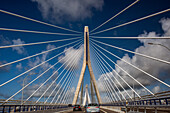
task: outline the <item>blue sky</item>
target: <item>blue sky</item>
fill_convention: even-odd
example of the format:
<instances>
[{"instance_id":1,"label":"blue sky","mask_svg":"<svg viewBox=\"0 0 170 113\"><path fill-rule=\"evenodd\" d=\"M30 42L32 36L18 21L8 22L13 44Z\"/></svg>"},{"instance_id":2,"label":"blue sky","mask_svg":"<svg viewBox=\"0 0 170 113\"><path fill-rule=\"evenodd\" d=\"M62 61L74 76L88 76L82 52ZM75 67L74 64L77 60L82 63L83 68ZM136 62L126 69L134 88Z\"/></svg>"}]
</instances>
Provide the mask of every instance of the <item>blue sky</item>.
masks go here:
<instances>
[{"instance_id":1,"label":"blue sky","mask_svg":"<svg viewBox=\"0 0 170 113\"><path fill-rule=\"evenodd\" d=\"M56 25L66 28L78 31L83 33L84 26L89 26L89 30L92 30L135 1L133 0L121 0L117 1L109 0L104 0L84 1L72 0L68 2L67 0L62 1L62 0L57 1L51 0L47 1L43 0L0 0L0 9L11 12L31 18ZM96 36L126 37L151 36L169 36L170 17L170 13L166 12L157 16L152 17L148 19L144 20L122 27L95 35ZM133 20L164 10L169 8L170 0L140 0L139 2L102 27L94 32L102 30ZM170 58L164 58L170 55L167 50L164 50L164 48L158 47L153 48L146 43L151 42L160 43L170 47L169 40L140 40L132 39L134 40L125 39L127 40L117 39L96 39L96 40L120 47L130 50L135 51L137 48L139 53L140 52L169 61L170 61ZM48 41L52 40L67 39L75 37L76 36L66 36L25 33L5 31L0 31L0 46L22 43L27 43ZM75 33L40 24L13 16L0 12L0 28L8 28L30 30L59 33L74 34ZM14 48L0 49L0 62L1 64L9 62L28 56L47 50L60 46L64 44L70 43L70 41L65 41L63 42L51 43L51 45L45 44L40 45L26 46L19 48ZM25 60L0 69L0 85L9 79L23 72L29 68L34 65L42 62L65 50L72 46L67 46L57 50L46 55L40 55L39 57L30 59L31 60ZM144 64L147 63L147 59L142 59L134 55L99 44L101 46L124 59L125 59L135 64L137 64L143 68ZM154 75L167 83L170 83L168 71L170 67L166 64L160 64L165 71L160 71L158 66L152 67L159 70L155 71L151 69L152 65L156 65L157 63L148 61L146 71ZM22 80L25 76L19 78L4 86L0 88L1 97L6 98L10 96L14 93L21 88ZM149 83L144 83L149 89L153 91L155 87L159 90L157 91L169 90L167 87L155 81L155 82L150 85ZM80 69L82 61L81 57L83 48L81 46L78 50L74 48L76 47L70 49L70 53L75 54L76 51L80 50L80 56L78 56L78 60L75 64L80 68L76 68L80 73ZM64 63L60 62L58 65L43 77L36 81L32 87L36 84L42 83L46 79L56 70ZM133 69L127 66L117 59L107 53L102 51L107 55L114 61L124 67L133 74ZM143 82L142 76L147 78L144 74L134 71L135 74L139 74L139 76L135 75L133 76L138 78L139 81ZM49 62L45 68L49 67L59 60L59 57L54 60ZM89 84L89 74L86 69L85 76L86 79L84 84ZM37 73L42 73L44 66L32 72ZM102 73L94 71L97 80ZM67 52L60 57L61 58L68 59ZM32 80L38 75L30 76L27 83ZM74 82L74 86L75 88L78 80L78 74ZM110 62L108 63L114 68L112 69L119 70ZM14 99L18 99L22 96L19 93ZM97 63L92 63L92 66L97 67ZM134 57L138 59L138 63L134 61ZM96 58L94 54L91 55L92 59ZM140 63L144 60L146 60L144 63ZM111 68L107 73L111 72ZM94 52L91 48L91 53ZM59 73L63 70L59 70L58 73ZM109 60L105 58L106 61L110 61ZM126 76L123 74L121 75L124 77ZM128 82L131 80L127 78ZM168 28L165 28L167 24ZM83 34L79 35L83 37ZM147 80L153 80L152 78ZM79 61L81 63L76 63ZM135 84L137 87L139 86ZM118 72L122 73L121 71Z\"/></svg>"}]
</instances>

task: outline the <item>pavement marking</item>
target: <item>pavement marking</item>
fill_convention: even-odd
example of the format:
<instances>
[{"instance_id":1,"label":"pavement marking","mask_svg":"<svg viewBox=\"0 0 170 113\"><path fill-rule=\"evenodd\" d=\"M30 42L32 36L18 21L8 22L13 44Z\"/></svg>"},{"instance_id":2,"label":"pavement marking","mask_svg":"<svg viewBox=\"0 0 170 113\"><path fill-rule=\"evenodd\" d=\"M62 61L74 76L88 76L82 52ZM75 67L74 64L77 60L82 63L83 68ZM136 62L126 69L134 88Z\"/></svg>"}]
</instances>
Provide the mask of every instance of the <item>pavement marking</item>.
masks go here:
<instances>
[{"instance_id":1,"label":"pavement marking","mask_svg":"<svg viewBox=\"0 0 170 113\"><path fill-rule=\"evenodd\" d=\"M105 107L101 106L101 108L106 109L112 111L114 111L120 113L125 113L123 111L116 109Z\"/></svg>"},{"instance_id":2,"label":"pavement marking","mask_svg":"<svg viewBox=\"0 0 170 113\"><path fill-rule=\"evenodd\" d=\"M68 110L65 110L57 112L53 112L56 113L68 112L72 111L72 109L70 109Z\"/></svg>"},{"instance_id":3,"label":"pavement marking","mask_svg":"<svg viewBox=\"0 0 170 113\"><path fill-rule=\"evenodd\" d=\"M107 113L107 112L101 109L100 109L102 112Z\"/></svg>"}]
</instances>

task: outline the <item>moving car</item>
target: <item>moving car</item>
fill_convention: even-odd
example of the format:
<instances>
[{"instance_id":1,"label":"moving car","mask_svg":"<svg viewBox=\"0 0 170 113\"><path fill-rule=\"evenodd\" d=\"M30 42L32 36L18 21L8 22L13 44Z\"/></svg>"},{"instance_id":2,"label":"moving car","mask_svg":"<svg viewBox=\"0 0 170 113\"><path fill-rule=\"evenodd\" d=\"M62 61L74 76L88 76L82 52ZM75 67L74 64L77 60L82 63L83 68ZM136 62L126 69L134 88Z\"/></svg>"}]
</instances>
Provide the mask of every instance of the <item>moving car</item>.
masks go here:
<instances>
[{"instance_id":1,"label":"moving car","mask_svg":"<svg viewBox=\"0 0 170 113\"><path fill-rule=\"evenodd\" d=\"M74 105L73 110L74 111L82 111L81 107L79 106L81 105Z\"/></svg>"},{"instance_id":2,"label":"moving car","mask_svg":"<svg viewBox=\"0 0 170 113\"><path fill-rule=\"evenodd\" d=\"M72 107L72 104L68 104L68 107Z\"/></svg>"},{"instance_id":3,"label":"moving car","mask_svg":"<svg viewBox=\"0 0 170 113\"><path fill-rule=\"evenodd\" d=\"M100 112L99 104L95 103L90 103L92 104L88 104L86 108L86 112L89 113L93 113L93 112L97 113L101 113Z\"/></svg>"}]
</instances>

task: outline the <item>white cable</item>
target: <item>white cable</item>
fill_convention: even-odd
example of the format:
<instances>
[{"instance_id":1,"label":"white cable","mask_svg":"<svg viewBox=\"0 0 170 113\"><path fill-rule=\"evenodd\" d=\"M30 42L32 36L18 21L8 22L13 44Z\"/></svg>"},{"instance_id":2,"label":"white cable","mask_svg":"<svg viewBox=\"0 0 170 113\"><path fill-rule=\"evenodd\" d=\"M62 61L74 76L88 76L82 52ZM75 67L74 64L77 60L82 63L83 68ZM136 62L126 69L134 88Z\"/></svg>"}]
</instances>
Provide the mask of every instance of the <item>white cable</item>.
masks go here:
<instances>
[{"instance_id":1,"label":"white cable","mask_svg":"<svg viewBox=\"0 0 170 113\"><path fill-rule=\"evenodd\" d=\"M69 102L70 97L71 99L71 91L70 93L71 87L68 87L68 89L66 93L66 97L65 95L64 100L63 98L61 103L66 104L70 103Z\"/></svg>"},{"instance_id":2,"label":"white cable","mask_svg":"<svg viewBox=\"0 0 170 113\"><path fill-rule=\"evenodd\" d=\"M63 99L60 100L63 100L69 97L68 97L65 94L64 99L63 96L62 97ZM68 84L72 84L74 79L75 79L75 77L72 80L70 80L72 82ZM74 73L75 76L75 71L72 72L71 75ZM70 90L71 86L68 91ZM67 86L68 89L68 86ZM62 102L59 102L62 103ZM69 98L70 98L70 97Z\"/></svg>"},{"instance_id":3,"label":"white cable","mask_svg":"<svg viewBox=\"0 0 170 113\"><path fill-rule=\"evenodd\" d=\"M62 93L64 94L60 97L59 96L55 102L56 105L57 101L58 103L62 103L61 101L65 99L66 97L66 93L64 93L62 92L64 91L64 87L60 93L61 96ZM74 74L73 76L71 72L70 77L71 77L69 81L68 82L68 83L65 84L66 89L65 88L65 92L66 92L68 87L71 83L72 82L74 77L73 78ZM58 99L60 98L60 101L58 102ZM67 87L66 85L67 84Z\"/></svg>"},{"instance_id":4,"label":"white cable","mask_svg":"<svg viewBox=\"0 0 170 113\"><path fill-rule=\"evenodd\" d=\"M61 54L61 53L45 61L40 64L39 64L28 70L13 78L1 84L0 87L1 87L6 84L12 81L25 74L36 68L40 66L48 61L49 61ZM61 46L57 48L53 48L55 49L58 49L62 47L63 47L65 46ZM1 64L0 68L2 66L3 67ZM79 44L79 43L78 42L78 44ZM67 43L67 45L68 45L68 44ZM77 45L77 44L76 43L76 45ZM41 53L42 53L42 52L41 51ZM44 53L44 52L43 51L43 53ZM4 65L5 65L5 64L4 63Z\"/></svg>"},{"instance_id":5,"label":"white cable","mask_svg":"<svg viewBox=\"0 0 170 113\"><path fill-rule=\"evenodd\" d=\"M112 100L115 101L117 101L117 99L115 95L116 94L114 94L112 89L109 89L111 88L107 86L105 82L103 82L105 87L108 88L105 90L108 90L108 94L110 95ZM96 63L97 61L97 67L99 67L98 70L100 70L101 73L101 77L98 79L100 79L105 80L101 78L102 77L104 76L102 76L105 72L102 70L101 64L99 64L99 63L96 59L96 56L94 57L95 59L94 59ZM109 94L111 93L112 90L113 95L112 97L112 94ZM96 55L95 53L94 55ZM114 99L113 97L114 95ZM94 52L94 49L93 50ZM110 90L110 93L109 92ZM102 74L102 73L103 73L103 74Z\"/></svg>"},{"instance_id":6,"label":"white cable","mask_svg":"<svg viewBox=\"0 0 170 113\"><path fill-rule=\"evenodd\" d=\"M68 29L54 25L44 22L37 20L33 19L20 15L10 12L3 10L0 9L0 13L1 12L11 15L22 18L28 20L42 24L46 25L57 28L69 31L77 33L82 33L80 32Z\"/></svg>"},{"instance_id":7,"label":"white cable","mask_svg":"<svg viewBox=\"0 0 170 113\"><path fill-rule=\"evenodd\" d=\"M130 77L138 83L138 80L137 82L135 78L132 77L134 76L132 76L123 69L118 65L114 62L108 57L103 53L98 49L96 48L100 53L102 53L102 55L103 55L113 63L119 68L123 71ZM136 95L140 98L141 98L139 94L125 81L116 71L115 72L126 84L133 92L135 92ZM93 43L93 42L92 41L92 43Z\"/></svg>"},{"instance_id":8,"label":"white cable","mask_svg":"<svg viewBox=\"0 0 170 113\"><path fill-rule=\"evenodd\" d=\"M0 68L14 63L25 60L26 59L28 59L42 54L55 50L60 48L63 47L67 46L76 42L81 41L79 40L72 42L58 47L56 48L51 49L46 51L41 52L27 57L14 61L4 64L0 65Z\"/></svg>"},{"instance_id":9,"label":"white cable","mask_svg":"<svg viewBox=\"0 0 170 113\"><path fill-rule=\"evenodd\" d=\"M56 86L48 97L45 102L46 103L53 93L57 87L58 86ZM45 94L52 85L56 80L54 80L52 84L48 87L44 93ZM68 61L70 59L69 57ZM59 81L58 85L60 83ZM65 75L64 74L64 76L65 76ZM60 81L61 81L61 80L60 79ZM42 95L43 95L43 94L42 93ZM40 100L40 99L39 98L39 100Z\"/></svg>"},{"instance_id":10,"label":"white cable","mask_svg":"<svg viewBox=\"0 0 170 113\"><path fill-rule=\"evenodd\" d=\"M25 101L25 102L29 100L41 87L47 82L49 81L47 80L50 80L58 71L65 63L61 66L59 66L61 67L57 69L45 82L39 86L39 88L32 93ZM59 76L58 74L57 79ZM64 50L63 52L65 52ZM77 44L76 43L76 45L77 45Z\"/></svg>"},{"instance_id":11,"label":"white cable","mask_svg":"<svg viewBox=\"0 0 170 113\"><path fill-rule=\"evenodd\" d=\"M52 103L56 97L60 90L64 90L62 89L61 88L63 84L65 88L66 87L69 81L70 83L70 80L69 80L71 76L70 76L66 83L65 82L65 86L64 83L66 79L64 81L60 87L55 95L50 103L51 105ZM68 75L69 75L71 71L70 71ZM72 69L70 70L73 70L73 66Z\"/></svg>"},{"instance_id":12,"label":"white cable","mask_svg":"<svg viewBox=\"0 0 170 113\"><path fill-rule=\"evenodd\" d=\"M60 90L62 85L63 85L66 79L64 81L55 95L51 101L50 104L52 104L52 103L56 97ZM75 61L77 57L78 55L79 57L80 52L79 54L78 52L78 50L75 55L76 57L72 60ZM75 66L71 67L71 70L73 70L73 67ZM68 81L67 81L64 86L65 87ZM68 62L70 63L68 65L71 63L73 62ZM78 54L77 56L77 52ZM80 51L80 50L79 49L79 51ZM75 64L74 63L74 65L75 65ZM70 78L70 77L69 76L69 78ZM59 84L59 83L58 82L58 84Z\"/></svg>"},{"instance_id":13,"label":"white cable","mask_svg":"<svg viewBox=\"0 0 170 113\"><path fill-rule=\"evenodd\" d=\"M66 83L64 87L66 88L65 91L66 92L67 91L68 87L69 86L70 86L75 78L75 76L74 78L75 72L74 70L72 73L71 71L70 77L72 78L69 80L70 81ZM64 88L60 90L62 90L60 93L60 96L61 94L62 93L65 94L65 95L61 95L63 96L59 97L58 96L56 102L55 100L55 105L57 102L59 103L63 103L61 101L65 99L65 97L66 99L66 93L64 93L63 92L64 90ZM58 94L59 90L58 91L56 94ZM58 99L60 98L59 102L58 101ZM73 72L74 72L74 76L73 74ZM72 67L72 69L73 69L73 68ZM67 85L66 86L66 84L67 84Z\"/></svg>"},{"instance_id":14,"label":"white cable","mask_svg":"<svg viewBox=\"0 0 170 113\"><path fill-rule=\"evenodd\" d=\"M109 83L107 84L111 87L112 85L112 84L109 80L109 78L105 75L106 71L105 73L104 68L101 62L100 62L98 57L97 56L97 60L101 66L104 73L103 75L105 76L106 80L105 81ZM121 99L116 90L115 91L115 87L112 87L112 88L119 99L121 102ZM109 84L110 84L111 85L109 85Z\"/></svg>"},{"instance_id":15,"label":"white cable","mask_svg":"<svg viewBox=\"0 0 170 113\"><path fill-rule=\"evenodd\" d=\"M67 91L68 87L72 85L73 81L75 78L75 76L74 78L75 72L74 70L74 74L73 76L73 72L70 74L71 78L67 84L68 84L66 87L65 92L68 91L68 89ZM60 98L59 96L60 100L60 101L65 99L66 98L66 94L64 97L64 95ZM63 91L64 91L64 87L62 90L62 92L60 92L60 96ZM58 99L55 101L55 105L57 103ZM58 102L61 103L63 102ZM63 94L65 94L64 92Z\"/></svg>"},{"instance_id":16,"label":"white cable","mask_svg":"<svg viewBox=\"0 0 170 113\"><path fill-rule=\"evenodd\" d=\"M119 15L125 11L129 8L131 7L139 1L141 0L137 0L125 8L115 15L100 25L91 31L90 32L90 33L96 30L104 25Z\"/></svg>"},{"instance_id":17,"label":"white cable","mask_svg":"<svg viewBox=\"0 0 170 113\"><path fill-rule=\"evenodd\" d=\"M149 15L138 19L122 24L121 24L117 26L106 29L98 32L93 33L90 35L98 34L106 31L113 30L113 29L121 27L132 23L146 19L160 14L170 11L170 8L165 10Z\"/></svg>"},{"instance_id":18,"label":"white cable","mask_svg":"<svg viewBox=\"0 0 170 113\"><path fill-rule=\"evenodd\" d=\"M124 72L131 78L135 81L145 89L150 93L153 95L155 95L153 93L142 84L138 81L132 76L128 73L122 68L118 65L105 55L105 54L98 49L96 48L100 53L102 53L102 55L103 55L113 63ZM113 71L125 82L131 89L132 90L136 93L139 98L141 98L141 96L132 88L131 87L116 71ZM93 43L93 42L92 41L92 43Z\"/></svg>"},{"instance_id":19,"label":"white cable","mask_svg":"<svg viewBox=\"0 0 170 113\"><path fill-rule=\"evenodd\" d=\"M107 52L113 56L114 56L119 59L128 64L140 71L153 78L154 79L167 86L170 87L170 85L160 80L152 75L141 69L128 62L127 61L122 59L116 55L112 53L101 47L96 44L94 45L96 45L100 48ZM149 91L150 93L154 95L153 93ZM92 43L93 43L93 42L92 41Z\"/></svg>"},{"instance_id":20,"label":"white cable","mask_svg":"<svg viewBox=\"0 0 170 113\"><path fill-rule=\"evenodd\" d=\"M43 83L39 86L40 87L36 89L25 101L25 102L29 100L41 87L47 82L49 81L47 80L50 80L58 71L60 69L61 69L62 66L64 66L64 65L66 62L59 68L57 69L57 71L56 71ZM64 68L62 72L65 70ZM57 78L59 77L58 75ZM36 101L36 103L37 103L37 102Z\"/></svg>"},{"instance_id":21,"label":"white cable","mask_svg":"<svg viewBox=\"0 0 170 113\"><path fill-rule=\"evenodd\" d=\"M111 81L114 85L115 87L116 85L116 87L119 92L123 97L125 99L126 101L126 99L122 93L123 92L120 92L119 88L117 86L107 72L104 68L103 68L105 72L110 79ZM99 57L99 54L94 53L96 54L96 55L101 62L108 71L110 71L104 63L105 62L101 61L103 60L106 62L100 55ZM114 77L113 73L114 72L110 72L112 73L112 75L116 81L119 83L120 86L123 86L121 85L120 84L121 83L115 78L117 77ZM102 58L102 60L101 59L99 58ZM94 48L93 47L93 49L94 49ZM123 87L123 89L124 89L124 88ZM97 55L98 55L98 56L97 56Z\"/></svg>"},{"instance_id":22,"label":"white cable","mask_svg":"<svg viewBox=\"0 0 170 113\"><path fill-rule=\"evenodd\" d=\"M68 98L69 95L69 98L71 94L69 90L72 88L68 88L68 92L67 90L66 95L60 103L67 104L68 104L69 99Z\"/></svg>"},{"instance_id":23,"label":"white cable","mask_svg":"<svg viewBox=\"0 0 170 113\"><path fill-rule=\"evenodd\" d=\"M102 37L96 36L89 36L92 38L97 38L108 39L106 38L111 39L170 39L170 37L110 37L100 36Z\"/></svg>"},{"instance_id":24,"label":"white cable","mask_svg":"<svg viewBox=\"0 0 170 113\"><path fill-rule=\"evenodd\" d=\"M101 79L100 82L102 84L107 96L109 97L109 101L114 101L115 103L115 100L112 95L113 94L109 94L112 92L109 92L108 86L107 88L105 84Z\"/></svg>"},{"instance_id":25,"label":"white cable","mask_svg":"<svg viewBox=\"0 0 170 113\"><path fill-rule=\"evenodd\" d=\"M102 60L104 60L106 64L113 70L111 71L113 71L119 76L120 76L110 65L108 62L107 64L106 59L105 61L104 58L93 48L95 52L100 56L98 57L103 59ZM117 82L122 88L128 96L132 99L132 98L122 85L116 78L116 77L112 75ZM92 44L92 46L93 46L93 45ZM112 73L113 75L113 72Z\"/></svg>"},{"instance_id":26,"label":"white cable","mask_svg":"<svg viewBox=\"0 0 170 113\"><path fill-rule=\"evenodd\" d=\"M111 95L112 99L112 100L117 101L118 101L118 100L115 94L111 88L111 86L107 83L109 82L105 82L107 81L103 78L102 80L106 87L107 87L108 93L110 91L111 94L109 95ZM102 77L104 77L103 75ZM112 92L113 93L111 93L111 92ZM114 97L114 98L113 99L113 97Z\"/></svg>"},{"instance_id":27,"label":"white cable","mask_svg":"<svg viewBox=\"0 0 170 113\"><path fill-rule=\"evenodd\" d=\"M123 69L109 58L99 50L98 49L96 49L100 52L108 59L113 63L124 72L131 78L144 88L146 90L153 95L154 95L151 91L138 81L132 76ZM117 75L131 88L131 90L132 90L141 98L136 91L132 88L131 87L121 76L120 77L118 73ZM116 70L115 72L117 73ZM92 41L92 43L93 43L93 42Z\"/></svg>"},{"instance_id":28,"label":"white cable","mask_svg":"<svg viewBox=\"0 0 170 113\"><path fill-rule=\"evenodd\" d=\"M113 92L112 88L110 87L109 83L111 82L109 81L109 83L108 82L106 82L107 80L105 80L103 79L105 82L107 87L108 87L109 91L112 91L112 93L116 101L118 101L117 97L115 95L116 94L116 91L114 90L115 94ZM100 67L103 73L101 76L104 75L105 72L103 71L103 67L101 67L102 66L101 63L98 61L98 59L97 59L97 63ZM104 76L103 76L104 77ZM114 89L114 88L113 89Z\"/></svg>"},{"instance_id":29,"label":"white cable","mask_svg":"<svg viewBox=\"0 0 170 113\"><path fill-rule=\"evenodd\" d=\"M103 42L92 39L90 39L101 44L106 45L110 47L111 47L121 50L131 53L141 56L154 60L168 64L170 64L170 62L157 58L140 53L136 52L135 52L125 49L118 47L108 44L107 44Z\"/></svg>"},{"instance_id":30,"label":"white cable","mask_svg":"<svg viewBox=\"0 0 170 113\"><path fill-rule=\"evenodd\" d=\"M3 48L18 47L21 46L36 45L41 44L52 43L56 42L65 41L76 39L80 38L81 37L77 37L75 38L66 39L58 40L48 41L40 42L32 43L22 44L14 45L0 46L0 49Z\"/></svg>"},{"instance_id":31,"label":"white cable","mask_svg":"<svg viewBox=\"0 0 170 113\"><path fill-rule=\"evenodd\" d=\"M0 30L7 31L21 32L26 33L32 33L41 34L54 35L66 35L69 36L67 35L74 36L78 36L81 34L68 34L60 33L46 32L39 31L25 30L18 29L6 28L0 28Z\"/></svg>"},{"instance_id":32,"label":"white cable","mask_svg":"<svg viewBox=\"0 0 170 113\"><path fill-rule=\"evenodd\" d=\"M60 100L63 100L65 99L68 98L68 97L66 97L66 95L64 97L62 96L62 98L61 98ZM75 78L74 76L73 80L71 80L71 83L68 84L71 84L72 87L72 84ZM75 73L75 71L73 71L75 76L78 71L78 69L77 72ZM71 76L73 73L71 73ZM68 89L68 86L67 86L67 89ZM72 88L70 87L69 89ZM57 103L57 101L55 103ZM61 99L64 98L64 99ZM73 96L74 96L74 95ZM69 97L70 98L70 97ZM62 102L61 103L62 103Z\"/></svg>"},{"instance_id":33,"label":"white cable","mask_svg":"<svg viewBox=\"0 0 170 113\"><path fill-rule=\"evenodd\" d=\"M6 100L4 101L6 102L2 103L2 105L7 102L15 96L29 85L35 81L36 80L43 75L52 68L63 59L64 58L61 59L53 65L51 66L45 71L33 80L29 83L26 85L21 89L9 98Z\"/></svg>"},{"instance_id":34,"label":"white cable","mask_svg":"<svg viewBox=\"0 0 170 113\"><path fill-rule=\"evenodd\" d=\"M104 80L102 78L101 82L102 81L104 86L106 89L105 88L106 94L108 91L108 93L111 97L111 101L112 99L115 103L115 94L113 99L113 95L109 93L109 90ZM103 77L103 76L102 75L102 77Z\"/></svg>"},{"instance_id":35,"label":"white cable","mask_svg":"<svg viewBox=\"0 0 170 113\"><path fill-rule=\"evenodd\" d=\"M109 94L109 96L111 97L111 101L112 99L115 103L115 100L112 95L111 93L110 95L111 91L110 93L108 87L107 88L104 82L103 83L103 84L106 89L105 90L107 94ZM94 55L94 59L93 60L91 60L97 62L97 64L95 67L97 67L98 73L100 70L101 76L103 71L102 69L101 71L101 65L99 69L99 65L98 62L96 61L96 57ZM100 80L100 79L101 78L97 79ZM94 51L94 50L93 49L93 51ZM92 58L93 58L93 57L92 56ZM103 80L103 79L102 78L102 80ZM108 92L109 93L107 93L107 92Z\"/></svg>"},{"instance_id":36,"label":"white cable","mask_svg":"<svg viewBox=\"0 0 170 113\"><path fill-rule=\"evenodd\" d=\"M37 77L26 85L24 87L18 91L13 95L6 100L5 101L2 105L9 101L11 99L23 90L29 85L35 81L43 75L52 68L58 63L60 63L58 62L62 60L60 59L59 61L54 64L55 65L50 66L50 68L49 68Z\"/></svg>"},{"instance_id":37,"label":"white cable","mask_svg":"<svg viewBox=\"0 0 170 113\"><path fill-rule=\"evenodd\" d=\"M73 68L71 68L71 71L70 70L68 74L64 81L62 82L62 84L58 90L57 93L55 93L55 95L51 101L50 104L52 104L58 93L59 94L59 92L60 90L63 90L61 89L62 88L62 86L64 87L66 87L67 83L70 82L70 81L72 77L68 75L71 73L72 70L73 70ZM60 84L59 82L58 84ZM66 81L66 84L65 81ZM68 78L69 77L69 78ZM68 78L68 79L67 78ZM66 81L67 80L67 81ZM65 84L64 84L65 83ZM64 86L63 85L64 85ZM64 89L64 88L63 89Z\"/></svg>"},{"instance_id":38,"label":"white cable","mask_svg":"<svg viewBox=\"0 0 170 113\"><path fill-rule=\"evenodd\" d=\"M48 90L55 82L58 78L59 76L60 78L60 76L63 72L65 69L57 76L57 77L52 83L44 92L41 96L36 102L37 104L38 102L42 97ZM44 103L46 103L49 98L52 94L53 92L49 95L49 96ZM69 59L68 58L64 64L62 64L62 66L67 62L69 61L71 57ZM70 52L68 55L71 54ZM68 63L67 66L65 67L68 67ZM63 56L62 60L64 58ZM56 71L57 72L59 69ZM65 75L62 77L63 78ZM61 80L60 79L60 81L61 81ZM57 86L56 87L57 89ZM53 89L53 91L54 91L54 90Z\"/></svg>"}]
</instances>

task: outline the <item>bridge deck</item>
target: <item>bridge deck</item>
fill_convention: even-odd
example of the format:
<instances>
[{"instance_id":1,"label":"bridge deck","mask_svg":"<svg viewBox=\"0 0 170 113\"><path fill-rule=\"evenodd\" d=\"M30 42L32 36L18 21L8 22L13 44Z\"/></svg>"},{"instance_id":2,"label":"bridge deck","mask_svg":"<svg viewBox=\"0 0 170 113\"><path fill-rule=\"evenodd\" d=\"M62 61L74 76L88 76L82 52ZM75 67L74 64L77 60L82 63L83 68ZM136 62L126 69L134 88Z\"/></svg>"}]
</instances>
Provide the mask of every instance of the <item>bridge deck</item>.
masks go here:
<instances>
[{"instance_id":1,"label":"bridge deck","mask_svg":"<svg viewBox=\"0 0 170 113\"><path fill-rule=\"evenodd\" d=\"M83 107L82 111L73 111L73 109L71 108L67 108L69 109L64 109L60 110L62 109L58 110L47 110L39 111L25 112L23 113L85 113L85 109ZM109 110L101 108L101 112L99 113L119 113L117 112L116 112ZM21 112L17 112L15 113L19 113Z\"/></svg>"}]
</instances>

